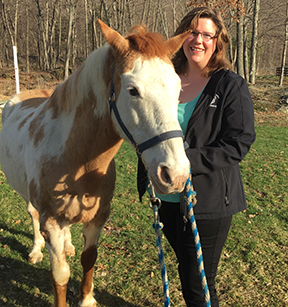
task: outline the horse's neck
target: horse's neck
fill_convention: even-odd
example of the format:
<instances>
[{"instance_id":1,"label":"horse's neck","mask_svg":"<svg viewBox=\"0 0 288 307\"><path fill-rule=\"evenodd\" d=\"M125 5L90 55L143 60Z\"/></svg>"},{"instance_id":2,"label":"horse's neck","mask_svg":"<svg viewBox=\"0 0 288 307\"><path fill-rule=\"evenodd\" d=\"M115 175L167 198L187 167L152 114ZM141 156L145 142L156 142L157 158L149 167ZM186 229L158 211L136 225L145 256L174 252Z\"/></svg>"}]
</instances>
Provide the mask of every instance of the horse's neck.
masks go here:
<instances>
[{"instance_id":1,"label":"horse's neck","mask_svg":"<svg viewBox=\"0 0 288 307\"><path fill-rule=\"evenodd\" d=\"M93 109L93 100L86 99L77 109L75 113L71 129L67 140L65 143L65 151L64 156L71 161L77 161L77 164L85 167L89 164L89 168L94 168L101 169L104 173L122 144L122 140L114 130L112 121L108 112L104 117L95 116Z\"/></svg>"},{"instance_id":2,"label":"horse's neck","mask_svg":"<svg viewBox=\"0 0 288 307\"><path fill-rule=\"evenodd\" d=\"M110 48L106 46L94 51L86 60L69 78L59 85L57 87L49 102L48 103L50 107L54 109L55 116L58 116L61 111L68 112L76 108L86 100L92 98L94 102L93 109L94 107L94 113L99 116L104 116L108 110L107 103L107 80L104 80L103 75L106 75L107 71L107 66L111 59L106 56Z\"/></svg>"},{"instance_id":3,"label":"horse's neck","mask_svg":"<svg viewBox=\"0 0 288 307\"><path fill-rule=\"evenodd\" d=\"M47 103L47 107L53 108L52 114L60 120L65 128L65 120L71 128L65 145L66 149L66 156L75 156L76 159L81 158L84 165L88 161L95 161L101 160L105 155L105 161L103 165L112 160L122 144L122 140L115 132L111 118L108 109L108 102L107 93L108 81L103 79L103 68L107 64L102 62L106 56L107 48L96 51L90 55L86 62L65 81L57 87L54 93Z\"/></svg>"}]
</instances>

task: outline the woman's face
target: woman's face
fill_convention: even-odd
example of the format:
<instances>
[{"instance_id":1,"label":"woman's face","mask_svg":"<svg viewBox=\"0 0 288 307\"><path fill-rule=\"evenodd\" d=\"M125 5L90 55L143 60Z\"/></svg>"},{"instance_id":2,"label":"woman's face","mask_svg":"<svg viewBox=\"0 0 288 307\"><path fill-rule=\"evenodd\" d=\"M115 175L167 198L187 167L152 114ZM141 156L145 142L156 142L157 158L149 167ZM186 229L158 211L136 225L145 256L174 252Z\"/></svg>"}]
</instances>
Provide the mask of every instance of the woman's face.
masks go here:
<instances>
[{"instance_id":1,"label":"woman's face","mask_svg":"<svg viewBox=\"0 0 288 307\"><path fill-rule=\"evenodd\" d=\"M188 37L183 44L183 49L188 61L188 65L196 67L195 65L201 69L205 68L216 48L217 37L215 37L217 28L213 21L207 18L199 18L197 29L193 29L192 33Z\"/></svg>"}]
</instances>

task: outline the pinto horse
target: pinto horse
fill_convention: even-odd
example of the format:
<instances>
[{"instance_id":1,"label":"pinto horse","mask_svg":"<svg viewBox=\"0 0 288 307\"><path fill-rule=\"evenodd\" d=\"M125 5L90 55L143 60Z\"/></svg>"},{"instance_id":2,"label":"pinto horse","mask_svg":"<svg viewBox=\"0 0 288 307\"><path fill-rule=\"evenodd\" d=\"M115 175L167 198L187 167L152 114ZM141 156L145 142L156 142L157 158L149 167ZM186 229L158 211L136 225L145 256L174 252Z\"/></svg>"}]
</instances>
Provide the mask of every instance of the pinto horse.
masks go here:
<instances>
[{"instance_id":1,"label":"pinto horse","mask_svg":"<svg viewBox=\"0 0 288 307\"><path fill-rule=\"evenodd\" d=\"M111 199L113 195L116 179L114 158L124 139L130 143L132 138L136 146L167 132L181 130L177 118L177 107L180 88L180 80L174 70L170 59L181 46L189 33L185 33L165 41L160 34L147 32L146 26L136 26L125 38L99 20L102 32L108 43L94 51L87 59L84 64L52 92L40 90L29 91L15 95L4 107L2 117L3 125L0 137L0 163L9 183L25 200L33 222L34 242L29 258L31 263L41 262L42 256L41 249L45 243L49 252L51 268L51 278L54 295L54 306L61 307L66 306L66 289L70 274L65 255L73 255L75 251L71 242L70 225L74 223L83 223L84 246L81 257L83 275L80 287L80 306L97 306L93 294L93 269L97 256L97 246L100 233L109 216ZM189 163L184 150L182 138L177 133L175 136L162 139L141 150L141 156L157 192L167 194L182 191L189 174ZM109 107L110 96L116 97L114 108ZM123 130L127 130L130 137Z\"/></svg>"}]
</instances>

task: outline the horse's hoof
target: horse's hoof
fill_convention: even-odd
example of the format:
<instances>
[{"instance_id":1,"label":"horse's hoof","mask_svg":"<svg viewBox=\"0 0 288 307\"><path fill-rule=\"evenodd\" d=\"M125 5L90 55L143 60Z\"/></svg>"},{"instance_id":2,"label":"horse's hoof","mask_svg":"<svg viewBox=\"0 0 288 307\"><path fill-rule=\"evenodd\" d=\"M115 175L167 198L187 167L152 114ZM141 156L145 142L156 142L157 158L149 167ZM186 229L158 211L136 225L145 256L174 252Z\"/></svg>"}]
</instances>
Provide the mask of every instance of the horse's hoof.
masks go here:
<instances>
[{"instance_id":1,"label":"horse's hoof","mask_svg":"<svg viewBox=\"0 0 288 307\"><path fill-rule=\"evenodd\" d=\"M75 254L75 249L73 245L71 244L67 246L65 244L65 252L66 256L71 257L69 256L74 256Z\"/></svg>"},{"instance_id":2,"label":"horse's hoof","mask_svg":"<svg viewBox=\"0 0 288 307\"><path fill-rule=\"evenodd\" d=\"M43 257L43 256L42 252L31 252L28 257L28 261L32 264L40 263L42 261Z\"/></svg>"},{"instance_id":3,"label":"horse's hoof","mask_svg":"<svg viewBox=\"0 0 288 307\"><path fill-rule=\"evenodd\" d=\"M97 307L97 303L93 295L93 290L92 293L89 294L79 302L79 306L82 307Z\"/></svg>"}]
</instances>

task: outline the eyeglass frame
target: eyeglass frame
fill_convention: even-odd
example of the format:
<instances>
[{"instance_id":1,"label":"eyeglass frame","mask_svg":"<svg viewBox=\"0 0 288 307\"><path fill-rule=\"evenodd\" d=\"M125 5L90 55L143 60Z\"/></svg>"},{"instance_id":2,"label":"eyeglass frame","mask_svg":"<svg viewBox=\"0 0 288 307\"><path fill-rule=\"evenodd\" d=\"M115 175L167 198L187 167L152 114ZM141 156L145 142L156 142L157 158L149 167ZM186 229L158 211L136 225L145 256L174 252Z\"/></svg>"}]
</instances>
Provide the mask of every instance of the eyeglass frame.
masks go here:
<instances>
[{"instance_id":1,"label":"eyeglass frame","mask_svg":"<svg viewBox=\"0 0 288 307\"><path fill-rule=\"evenodd\" d=\"M198 32L193 30L192 32L191 30L190 36L194 37L192 38L197 38L199 34L200 34L202 41L207 42L209 42L214 39L218 37L218 35L217 34L213 36L210 35L210 34L203 32L205 33L201 32ZM209 38L207 38L208 35ZM204 34L204 38L203 36ZM206 38L205 37L206 34Z\"/></svg>"}]
</instances>

